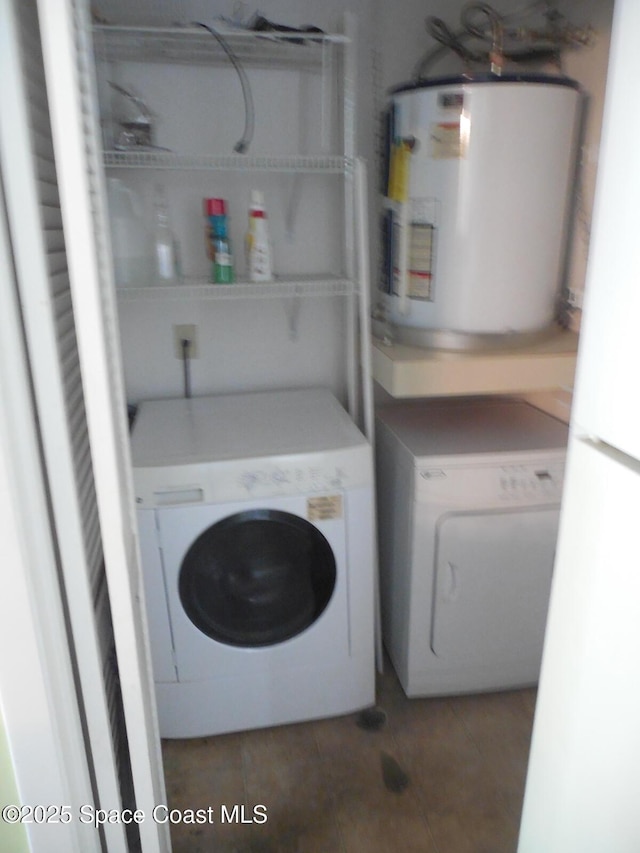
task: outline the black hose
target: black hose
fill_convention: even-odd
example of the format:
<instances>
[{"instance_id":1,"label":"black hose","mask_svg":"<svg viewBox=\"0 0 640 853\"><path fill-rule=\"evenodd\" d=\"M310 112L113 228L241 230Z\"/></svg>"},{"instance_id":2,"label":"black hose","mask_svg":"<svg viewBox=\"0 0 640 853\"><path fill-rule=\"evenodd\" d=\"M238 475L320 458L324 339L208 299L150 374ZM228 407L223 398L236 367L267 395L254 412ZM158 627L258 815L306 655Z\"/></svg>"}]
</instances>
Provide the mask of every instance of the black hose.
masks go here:
<instances>
[{"instance_id":1,"label":"black hose","mask_svg":"<svg viewBox=\"0 0 640 853\"><path fill-rule=\"evenodd\" d=\"M464 43L470 39L471 35L464 29L453 32L443 20L434 16L428 16L425 24L427 31L438 44L422 58L416 66L414 72L414 78L419 79L423 78L428 67L429 67L449 51L456 53L465 63L486 61L488 54L484 52L471 51Z\"/></svg>"},{"instance_id":2,"label":"black hose","mask_svg":"<svg viewBox=\"0 0 640 853\"><path fill-rule=\"evenodd\" d=\"M210 26L201 22L193 22L193 25L201 27L207 30L218 42L225 52L237 73L241 83L245 107L245 125L242 137L238 141L234 146L233 150L237 153L243 154L247 152L253 137L254 129L254 107L251 89L246 73L240 62L237 58L224 38Z\"/></svg>"},{"instance_id":3,"label":"black hose","mask_svg":"<svg viewBox=\"0 0 640 853\"><path fill-rule=\"evenodd\" d=\"M481 40L487 40L487 34L484 29L476 24L473 19L474 15L479 12L485 15L489 20L491 28L491 38L494 45L502 42L502 32L504 28L504 23L502 17L493 7L486 3L480 2L469 2L462 8L460 18L463 28L471 35Z\"/></svg>"},{"instance_id":4,"label":"black hose","mask_svg":"<svg viewBox=\"0 0 640 853\"><path fill-rule=\"evenodd\" d=\"M566 25L560 27L547 8L546 16L549 23L543 32L528 31L529 45L504 49L503 42L504 37L522 38L520 30L508 30L505 25L548 5L540 0L529 4L525 9L515 13L502 15L486 2L468 2L462 7L460 19L462 26L458 31L452 31L441 19L431 16L426 19L426 30L438 44L424 55L414 68L414 80L424 79L430 66L449 51L453 51L466 63L488 63L497 55L501 55L506 59L516 62L539 61L553 61L559 65L562 44L588 44L588 34L577 33ZM489 19L491 30L481 27L477 20L477 13L483 14ZM491 44L490 48L481 47L473 49L467 44L472 39Z\"/></svg>"}]
</instances>

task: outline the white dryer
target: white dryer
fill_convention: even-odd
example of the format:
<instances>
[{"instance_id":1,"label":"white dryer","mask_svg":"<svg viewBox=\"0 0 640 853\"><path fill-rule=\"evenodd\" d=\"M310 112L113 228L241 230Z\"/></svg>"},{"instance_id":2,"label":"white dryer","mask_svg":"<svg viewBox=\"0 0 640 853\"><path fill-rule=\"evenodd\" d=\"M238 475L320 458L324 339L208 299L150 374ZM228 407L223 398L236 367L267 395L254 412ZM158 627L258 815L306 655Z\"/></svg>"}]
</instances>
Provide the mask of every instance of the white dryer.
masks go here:
<instances>
[{"instance_id":1,"label":"white dryer","mask_svg":"<svg viewBox=\"0 0 640 853\"><path fill-rule=\"evenodd\" d=\"M161 737L195 737L341 714L371 705L375 698L374 633L374 521L372 449L335 398L324 388L200 398L149 401L141 403L132 434L133 469L152 656Z\"/></svg>"},{"instance_id":2,"label":"white dryer","mask_svg":"<svg viewBox=\"0 0 640 853\"><path fill-rule=\"evenodd\" d=\"M507 398L439 400L400 404L380 410L377 421L377 467L383 640L407 696L443 695L529 685L538 680L555 551L567 440L567 426L526 403Z\"/></svg>"}]
</instances>

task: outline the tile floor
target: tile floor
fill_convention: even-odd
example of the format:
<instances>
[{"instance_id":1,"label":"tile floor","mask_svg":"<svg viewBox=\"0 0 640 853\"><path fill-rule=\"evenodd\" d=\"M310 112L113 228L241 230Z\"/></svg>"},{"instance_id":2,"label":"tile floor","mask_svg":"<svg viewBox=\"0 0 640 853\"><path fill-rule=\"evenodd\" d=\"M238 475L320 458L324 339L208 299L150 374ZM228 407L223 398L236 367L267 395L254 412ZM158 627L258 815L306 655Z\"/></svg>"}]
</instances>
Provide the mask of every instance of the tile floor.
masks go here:
<instances>
[{"instance_id":1,"label":"tile floor","mask_svg":"<svg viewBox=\"0 0 640 853\"><path fill-rule=\"evenodd\" d=\"M379 679L377 705L386 713L386 722L376 730L364 728L359 714L268 729L200 739L162 742L169 807L189 809L213 807L215 822L202 825L175 824L172 828L173 853L399 853L515 853L535 699L535 689L443 699L406 699L389 663ZM244 805L244 820L251 820L255 805L266 805L266 823L219 822L221 805L233 816L232 807Z\"/></svg>"}]
</instances>

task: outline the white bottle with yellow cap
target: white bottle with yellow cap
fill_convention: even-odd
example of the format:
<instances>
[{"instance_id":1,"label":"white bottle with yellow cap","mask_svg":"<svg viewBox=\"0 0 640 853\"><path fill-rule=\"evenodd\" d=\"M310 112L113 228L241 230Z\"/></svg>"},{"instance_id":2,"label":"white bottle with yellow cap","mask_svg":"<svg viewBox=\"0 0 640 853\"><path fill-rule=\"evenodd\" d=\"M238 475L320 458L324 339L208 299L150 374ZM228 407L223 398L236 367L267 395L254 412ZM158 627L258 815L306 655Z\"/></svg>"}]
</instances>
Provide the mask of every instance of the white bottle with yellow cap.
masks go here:
<instances>
[{"instance_id":1,"label":"white bottle with yellow cap","mask_svg":"<svg viewBox=\"0 0 640 853\"><path fill-rule=\"evenodd\" d=\"M247 269L249 280L253 282L266 282L273 281L272 258L263 193L254 189L251 194L251 200L249 212L249 228L246 241Z\"/></svg>"}]
</instances>

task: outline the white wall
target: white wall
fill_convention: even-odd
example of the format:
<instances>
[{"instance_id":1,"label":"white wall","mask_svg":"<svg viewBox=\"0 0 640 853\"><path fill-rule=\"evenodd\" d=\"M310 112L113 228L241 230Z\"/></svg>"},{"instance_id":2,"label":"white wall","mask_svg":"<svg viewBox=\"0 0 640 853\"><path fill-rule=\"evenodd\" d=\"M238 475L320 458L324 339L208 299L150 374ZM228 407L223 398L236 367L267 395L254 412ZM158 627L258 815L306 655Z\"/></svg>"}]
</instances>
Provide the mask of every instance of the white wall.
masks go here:
<instances>
[{"instance_id":1,"label":"white wall","mask_svg":"<svg viewBox=\"0 0 640 853\"><path fill-rule=\"evenodd\" d=\"M296 336L290 334L290 312L297 308L287 300L228 301L120 301L120 323L128 400L179 395L183 393L182 366L174 351L173 324L196 323L199 358L192 363L192 390L195 395L260 388L324 384L343 397L345 319L342 300L326 298L302 301ZM160 180L166 188L185 275L206 277L209 267L204 248L203 196L220 196L228 199L231 237L238 279L244 276L243 246L251 188L265 192L276 274L341 273L345 265L340 248L342 188L339 179L303 175L295 188L292 176L213 172L137 174L130 170L109 171L109 176L119 178L134 190L147 215L151 217L153 182ZM140 93L154 113L158 144L189 154L230 154L243 129L244 109L237 77L233 68L181 68L139 64L119 68L117 82ZM318 153L320 86L284 72L248 70L256 110L255 153L283 154L294 152ZM112 0L98 5L98 13L110 22L160 24L198 20L214 23L217 15L231 16L237 8L246 20L250 15L250 5L225 2L128 3ZM298 27L310 23L332 32L340 28L346 5L338 0L321 4L283 1L261 4L260 11L272 21ZM348 8L358 14L358 77L364 84L357 100L368 115L358 123L358 149L371 151L368 57L369 0L358 0ZM293 230L287 228L286 211L291 192L301 190Z\"/></svg>"},{"instance_id":2,"label":"white wall","mask_svg":"<svg viewBox=\"0 0 640 853\"><path fill-rule=\"evenodd\" d=\"M575 13L572 19L581 24L589 23L594 29L593 44L583 49L567 53L565 69L568 74L581 82L588 96L583 144L581 155L580 181L577 202L576 218L569 259L568 281L569 287L581 296L584 289L592 212L596 180L602 117L614 0L584 0L575 4Z\"/></svg>"},{"instance_id":3,"label":"white wall","mask_svg":"<svg viewBox=\"0 0 640 853\"><path fill-rule=\"evenodd\" d=\"M303 303L298 340L290 339L285 303L260 301L251 303L122 302L120 319L128 400L183 394L181 364L174 354L173 323L197 323L200 357L193 365L193 394L321 382L341 391L342 326L335 321L341 305L333 300L310 300ZM398 0L392 4L383 0L330 0L321 4L306 0L267 0L259 6L261 13L275 22L298 26L310 23L333 31L347 9L356 15L358 27L358 114L357 147L369 164L369 224L371 248L372 302L376 301L379 251L378 218L378 116L385 103L387 87L410 79L419 60L435 44L424 28L428 14L440 17L456 30L463 0ZM231 229L238 269L242 272L243 239L250 188L266 189L276 266L278 272L296 272L340 265L336 250L326 238L332 227L331 196L321 196L320 182L305 178L302 184L302 204L294 240L284 230L288 183L273 177L213 173L184 176L169 173L162 177L176 207L174 220L186 274L206 274L200 199L206 195L221 195L230 199ZM183 131L185 145L199 147L209 134L222 154L242 131L242 101L234 71L216 72L215 86L205 82L208 71L193 72L201 82L185 95L172 71L156 74L157 66L148 66L141 87L157 114L158 142L172 146ZM583 151L580 203L570 251L569 282L573 291L582 291L585 270L613 0L579 0L559 4L571 21L579 25L590 23L596 31L592 47L566 53L565 70L582 83L590 97ZM230 0L144 0L133 4L123 0L103 0L93 6L108 22L148 24L186 23L195 19L213 22L217 15L250 17L255 6ZM283 89L284 77L271 84L265 75L255 81L259 114ZM432 67L433 75L459 69L456 57L447 57ZM299 104L294 95L288 120L292 136L307 132L293 122ZM523 7L521 0L496 0L494 6L503 13ZM191 128L184 107L204 113L204 121ZM144 195L149 192L131 172L120 175ZM261 118L256 129L257 147L262 133L270 134ZM172 125L171 112L177 106L180 119ZM324 259L312 254L328 244ZM125 71L120 83L132 82ZM218 101L223 89L227 101Z\"/></svg>"}]
</instances>

